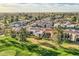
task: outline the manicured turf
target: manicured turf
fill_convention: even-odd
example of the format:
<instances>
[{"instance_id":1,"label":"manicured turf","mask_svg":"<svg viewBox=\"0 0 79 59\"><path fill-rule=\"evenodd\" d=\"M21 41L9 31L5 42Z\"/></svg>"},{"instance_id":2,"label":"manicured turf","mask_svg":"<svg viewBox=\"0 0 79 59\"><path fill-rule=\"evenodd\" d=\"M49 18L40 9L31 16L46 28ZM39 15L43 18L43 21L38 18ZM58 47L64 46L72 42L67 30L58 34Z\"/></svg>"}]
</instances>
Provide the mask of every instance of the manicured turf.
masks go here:
<instances>
[{"instance_id":1,"label":"manicured turf","mask_svg":"<svg viewBox=\"0 0 79 59\"><path fill-rule=\"evenodd\" d=\"M53 48L49 47L45 48L40 46L41 45L34 44L30 42L21 42L15 39L8 36L9 37L1 36L0 37L0 55L3 56L60 56L58 55L64 56L62 55L66 56L69 55L67 56L75 55L79 55L79 50L74 48L66 48L62 47L58 48Z\"/></svg>"}]
</instances>

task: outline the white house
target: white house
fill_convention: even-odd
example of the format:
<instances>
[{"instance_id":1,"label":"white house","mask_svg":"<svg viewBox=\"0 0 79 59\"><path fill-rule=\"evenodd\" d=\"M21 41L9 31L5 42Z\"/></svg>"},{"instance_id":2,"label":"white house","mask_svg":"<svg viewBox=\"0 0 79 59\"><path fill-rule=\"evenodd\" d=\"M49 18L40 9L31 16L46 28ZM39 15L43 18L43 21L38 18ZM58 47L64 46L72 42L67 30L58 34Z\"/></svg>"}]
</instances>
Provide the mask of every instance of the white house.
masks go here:
<instances>
[{"instance_id":1,"label":"white house","mask_svg":"<svg viewBox=\"0 0 79 59\"><path fill-rule=\"evenodd\" d=\"M52 36L52 29L50 28L43 28L35 27L31 27L26 31L28 31L32 34L38 37L44 37L44 35L47 35L50 39Z\"/></svg>"},{"instance_id":2,"label":"white house","mask_svg":"<svg viewBox=\"0 0 79 59\"><path fill-rule=\"evenodd\" d=\"M75 30L71 29L72 30L66 29L68 30L64 30L64 33L68 34L70 39L68 40L75 41L79 41L79 30Z\"/></svg>"}]
</instances>

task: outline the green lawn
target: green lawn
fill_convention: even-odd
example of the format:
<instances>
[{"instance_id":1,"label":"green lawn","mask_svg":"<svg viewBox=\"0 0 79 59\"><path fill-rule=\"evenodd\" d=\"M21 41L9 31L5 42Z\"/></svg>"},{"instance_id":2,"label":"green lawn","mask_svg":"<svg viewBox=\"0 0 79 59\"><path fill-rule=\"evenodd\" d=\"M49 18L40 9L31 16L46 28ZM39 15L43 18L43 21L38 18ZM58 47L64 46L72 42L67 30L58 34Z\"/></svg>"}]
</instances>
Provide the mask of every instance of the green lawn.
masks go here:
<instances>
[{"instance_id":1,"label":"green lawn","mask_svg":"<svg viewBox=\"0 0 79 59\"><path fill-rule=\"evenodd\" d=\"M74 49L71 48L66 48L62 47L58 48L54 48L48 47L46 48L40 45L34 44L30 42L21 42L15 39L8 36L7 37L3 36L0 36L0 56L64 56L62 55L66 56L77 55L79 55L79 50L77 49L72 48Z\"/></svg>"}]
</instances>

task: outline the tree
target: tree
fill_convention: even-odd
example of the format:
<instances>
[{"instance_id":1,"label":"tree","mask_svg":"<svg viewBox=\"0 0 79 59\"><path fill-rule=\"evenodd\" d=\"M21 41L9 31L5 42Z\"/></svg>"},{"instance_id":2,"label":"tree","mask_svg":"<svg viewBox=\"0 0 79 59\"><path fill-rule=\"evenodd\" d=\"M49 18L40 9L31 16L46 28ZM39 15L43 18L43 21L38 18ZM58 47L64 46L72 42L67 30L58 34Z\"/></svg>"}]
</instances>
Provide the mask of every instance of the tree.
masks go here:
<instances>
[{"instance_id":1,"label":"tree","mask_svg":"<svg viewBox=\"0 0 79 59\"><path fill-rule=\"evenodd\" d=\"M10 34L12 38L16 38L16 34L15 31L10 30Z\"/></svg>"},{"instance_id":2,"label":"tree","mask_svg":"<svg viewBox=\"0 0 79 59\"><path fill-rule=\"evenodd\" d=\"M41 16L38 16L38 20L41 20Z\"/></svg>"},{"instance_id":3,"label":"tree","mask_svg":"<svg viewBox=\"0 0 79 59\"><path fill-rule=\"evenodd\" d=\"M77 21L77 17L74 16L72 19L72 21L76 22Z\"/></svg>"},{"instance_id":4,"label":"tree","mask_svg":"<svg viewBox=\"0 0 79 59\"><path fill-rule=\"evenodd\" d=\"M3 21L5 27L4 30L4 35L7 35L8 29L7 31L8 25L8 19L7 21L8 16L4 16Z\"/></svg>"},{"instance_id":5,"label":"tree","mask_svg":"<svg viewBox=\"0 0 79 59\"><path fill-rule=\"evenodd\" d=\"M26 29L25 28L21 28L20 33L19 31L19 35L20 41L26 41L27 34L26 33Z\"/></svg>"},{"instance_id":6,"label":"tree","mask_svg":"<svg viewBox=\"0 0 79 59\"><path fill-rule=\"evenodd\" d=\"M15 21L19 21L19 16L16 16L16 17Z\"/></svg>"},{"instance_id":7,"label":"tree","mask_svg":"<svg viewBox=\"0 0 79 59\"><path fill-rule=\"evenodd\" d=\"M34 17L35 20L38 20L38 17Z\"/></svg>"},{"instance_id":8,"label":"tree","mask_svg":"<svg viewBox=\"0 0 79 59\"><path fill-rule=\"evenodd\" d=\"M44 28L46 28L46 24L45 23Z\"/></svg>"},{"instance_id":9,"label":"tree","mask_svg":"<svg viewBox=\"0 0 79 59\"><path fill-rule=\"evenodd\" d=\"M60 47L63 42L62 37L63 33L63 29L61 27L57 27L59 28L56 28L58 32L57 35L58 33L57 37L57 39L58 37L57 42Z\"/></svg>"},{"instance_id":10,"label":"tree","mask_svg":"<svg viewBox=\"0 0 79 59\"><path fill-rule=\"evenodd\" d=\"M7 25L7 16L4 16L3 21L4 19L4 24Z\"/></svg>"},{"instance_id":11,"label":"tree","mask_svg":"<svg viewBox=\"0 0 79 59\"><path fill-rule=\"evenodd\" d=\"M12 15L11 18L10 22L13 22L14 21L14 17Z\"/></svg>"}]
</instances>

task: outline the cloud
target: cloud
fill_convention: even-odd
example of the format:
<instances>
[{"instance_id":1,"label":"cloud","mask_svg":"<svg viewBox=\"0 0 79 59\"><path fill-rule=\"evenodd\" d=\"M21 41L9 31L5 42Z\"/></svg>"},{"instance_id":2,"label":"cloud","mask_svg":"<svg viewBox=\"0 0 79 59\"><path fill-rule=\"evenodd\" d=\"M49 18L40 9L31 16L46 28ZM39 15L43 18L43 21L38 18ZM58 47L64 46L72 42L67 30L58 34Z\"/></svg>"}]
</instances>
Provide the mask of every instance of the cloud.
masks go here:
<instances>
[{"instance_id":1,"label":"cloud","mask_svg":"<svg viewBox=\"0 0 79 59\"><path fill-rule=\"evenodd\" d=\"M79 4L72 3L68 4L70 3L61 3L63 4L59 3L21 3L17 4L0 4L0 12L49 12L53 11L54 12L79 12Z\"/></svg>"}]
</instances>

